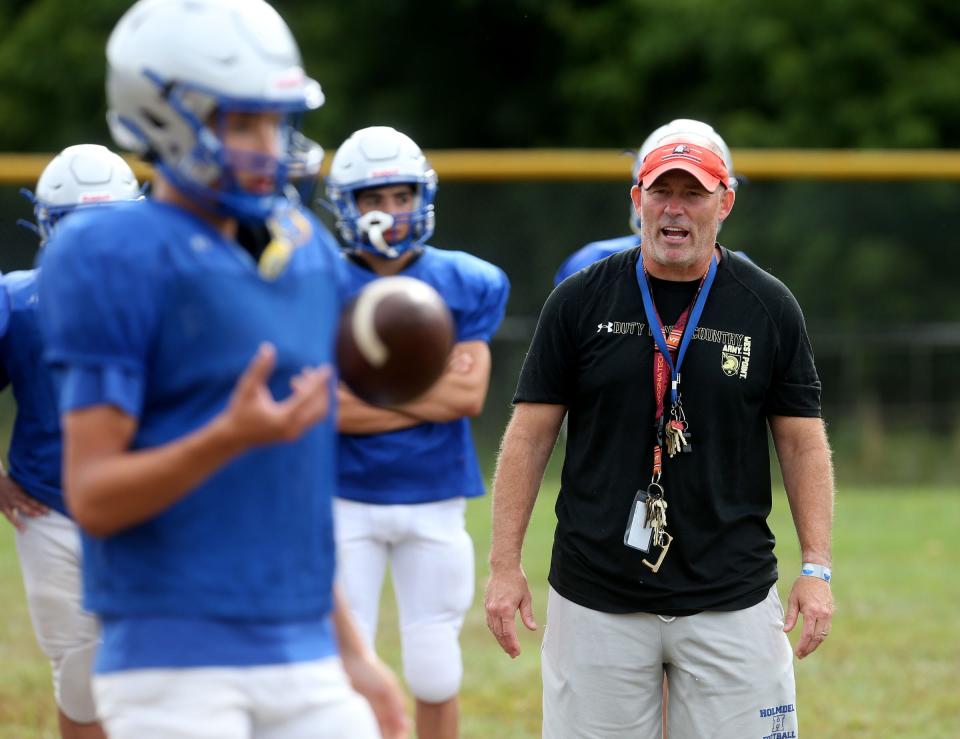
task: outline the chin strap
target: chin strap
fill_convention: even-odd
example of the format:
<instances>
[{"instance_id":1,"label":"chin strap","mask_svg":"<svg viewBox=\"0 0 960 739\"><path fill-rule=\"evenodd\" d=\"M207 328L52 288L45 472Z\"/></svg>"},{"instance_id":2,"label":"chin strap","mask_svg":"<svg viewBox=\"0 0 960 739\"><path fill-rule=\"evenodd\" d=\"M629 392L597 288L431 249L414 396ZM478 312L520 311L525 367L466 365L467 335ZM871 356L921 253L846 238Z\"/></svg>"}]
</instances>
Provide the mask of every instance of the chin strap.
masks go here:
<instances>
[{"instance_id":1,"label":"chin strap","mask_svg":"<svg viewBox=\"0 0 960 739\"><path fill-rule=\"evenodd\" d=\"M299 197L294 187L288 184L284 190L289 204L283 208L279 208L264 221L271 238L260 257L258 264L259 273L266 279L274 280L286 269L295 249L307 243L313 235L313 229L310 223L299 210L300 204Z\"/></svg>"},{"instance_id":2,"label":"chin strap","mask_svg":"<svg viewBox=\"0 0 960 739\"><path fill-rule=\"evenodd\" d=\"M388 244L383 235L384 231L388 230L394 226L394 218L390 214L380 211L370 211L357 220L357 225L361 236L366 235L373 246L385 256L392 259L399 256L399 252Z\"/></svg>"},{"instance_id":3,"label":"chin strap","mask_svg":"<svg viewBox=\"0 0 960 739\"><path fill-rule=\"evenodd\" d=\"M38 236L42 236L38 225L28 220L20 218L16 221L16 225L25 228L29 230Z\"/></svg>"},{"instance_id":4,"label":"chin strap","mask_svg":"<svg viewBox=\"0 0 960 739\"><path fill-rule=\"evenodd\" d=\"M22 218L16 221L16 225L27 229L31 231L36 235L42 238L42 234L38 224ZM33 207L35 215L36 217L37 204L38 206L37 200L33 192L27 188L21 188L19 191L20 195L27 199Z\"/></svg>"}]
</instances>

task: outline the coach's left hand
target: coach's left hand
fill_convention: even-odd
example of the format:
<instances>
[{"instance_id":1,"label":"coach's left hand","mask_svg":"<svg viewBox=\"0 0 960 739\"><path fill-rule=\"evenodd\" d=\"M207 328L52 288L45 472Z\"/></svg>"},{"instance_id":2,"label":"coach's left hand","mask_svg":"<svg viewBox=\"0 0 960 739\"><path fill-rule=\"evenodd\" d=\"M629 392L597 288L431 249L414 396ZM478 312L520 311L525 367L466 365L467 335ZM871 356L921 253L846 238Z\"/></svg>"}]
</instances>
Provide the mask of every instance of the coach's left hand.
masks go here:
<instances>
[{"instance_id":1,"label":"coach's left hand","mask_svg":"<svg viewBox=\"0 0 960 739\"><path fill-rule=\"evenodd\" d=\"M802 659L816 650L830 634L834 607L831 590L829 583L819 578L799 575L795 581L790 593L785 617L784 632L790 632L797 623L798 617L802 613L803 619L801 635L794 651L798 658Z\"/></svg>"}]
</instances>

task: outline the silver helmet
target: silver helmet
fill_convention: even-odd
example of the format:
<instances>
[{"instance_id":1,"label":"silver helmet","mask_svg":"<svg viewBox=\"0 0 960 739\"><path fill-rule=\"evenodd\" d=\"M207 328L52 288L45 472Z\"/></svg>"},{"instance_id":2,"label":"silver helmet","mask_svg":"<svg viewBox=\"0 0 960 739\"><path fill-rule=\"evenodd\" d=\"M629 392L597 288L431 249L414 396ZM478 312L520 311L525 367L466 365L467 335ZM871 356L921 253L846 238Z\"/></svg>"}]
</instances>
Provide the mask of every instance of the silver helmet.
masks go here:
<instances>
[{"instance_id":1,"label":"silver helmet","mask_svg":"<svg viewBox=\"0 0 960 739\"><path fill-rule=\"evenodd\" d=\"M133 200L140 197L140 187L132 170L125 160L104 146L93 144L81 144L68 147L53 158L44 169L37 182L35 193L23 192L33 202L36 221L34 228L43 243L48 239L55 224L65 214L79 208L116 201Z\"/></svg>"},{"instance_id":2,"label":"silver helmet","mask_svg":"<svg viewBox=\"0 0 960 739\"><path fill-rule=\"evenodd\" d=\"M180 189L210 204L215 211L240 218L262 218L272 212L284 196L287 177L315 175L319 171L323 149L297 132L295 115L321 106L324 100L319 83L305 75L298 46L284 20L264 0L140 0L123 15L111 34L107 47L107 77L108 123L116 144L147 157ZM231 155L218 135L217 117L231 112L273 112L286 114L280 158ZM276 185L271 193L249 193L237 183L238 160L244 168L269 174Z\"/></svg>"},{"instance_id":3,"label":"silver helmet","mask_svg":"<svg viewBox=\"0 0 960 739\"><path fill-rule=\"evenodd\" d=\"M394 259L414 246L424 242L432 235L435 224L434 202L437 186L437 176L419 146L406 134L386 126L375 126L357 130L339 147L334 157L326 184L327 201L337 217L337 227L343 240L350 248L365 250ZM409 214L390 214L374 211L361 215L355 198L359 191L392 184L410 184L414 189L414 206ZM388 243L382 234L401 221L410 225L407 234L400 242Z\"/></svg>"}]
</instances>

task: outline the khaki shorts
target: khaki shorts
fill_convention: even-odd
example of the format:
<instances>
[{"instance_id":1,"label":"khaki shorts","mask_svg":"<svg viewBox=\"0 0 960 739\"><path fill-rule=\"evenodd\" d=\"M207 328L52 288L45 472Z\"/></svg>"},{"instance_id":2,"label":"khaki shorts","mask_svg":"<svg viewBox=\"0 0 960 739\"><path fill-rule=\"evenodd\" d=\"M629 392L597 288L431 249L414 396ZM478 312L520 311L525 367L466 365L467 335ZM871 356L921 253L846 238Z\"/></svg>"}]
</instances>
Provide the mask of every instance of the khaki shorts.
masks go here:
<instances>
[{"instance_id":1,"label":"khaki shorts","mask_svg":"<svg viewBox=\"0 0 960 739\"><path fill-rule=\"evenodd\" d=\"M661 688L664 670L669 680L669 735L671 739L792 739L799 736L791 646L783 629L783 611L775 586L761 603L741 611L709 612L671 619L649 614L610 614L592 610L571 602L550 589L546 625L541 653L543 684L543 737L547 739L650 739L661 736L662 705Z\"/></svg>"}]
</instances>

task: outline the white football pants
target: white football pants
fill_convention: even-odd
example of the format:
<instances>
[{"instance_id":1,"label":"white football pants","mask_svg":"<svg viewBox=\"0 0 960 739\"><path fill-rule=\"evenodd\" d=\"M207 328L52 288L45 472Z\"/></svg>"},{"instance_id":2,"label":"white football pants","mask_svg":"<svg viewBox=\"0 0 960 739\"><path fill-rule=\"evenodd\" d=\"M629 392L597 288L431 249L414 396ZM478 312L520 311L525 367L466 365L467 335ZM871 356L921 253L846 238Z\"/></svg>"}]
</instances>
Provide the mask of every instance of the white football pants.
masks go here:
<instances>
[{"instance_id":1,"label":"white football pants","mask_svg":"<svg viewBox=\"0 0 960 739\"><path fill-rule=\"evenodd\" d=\"M82 553L79 529L72 520L52 509L46 514L38 517L23 517L26 527L25 531L16 533L16 543L30 615L38 645L51 662L56 703L65 716L78 723L89 723L97 720L91 685L92 664L99 641L99 625L95 616L83 610L81 605Z\"/></svg>"},{"instance_id":2,"label":"white football pants","mask_svg":"<svg viewBox=\"0 0 960 739\"><path fill-rule=\"evenodd\" d=\"M473 597L475 577L473 545L464 523L466 500L460 497L436 502L406 505L376 505L341 499L334 499L338 563L337 578L360 629L369 644L374 646L382 586L388 562L391 567L398 608L404 677L410 690L417 699L427 703L440 703L456 696L459 691L463 672L459 633Z\"/></svg>"}]
</instances>

